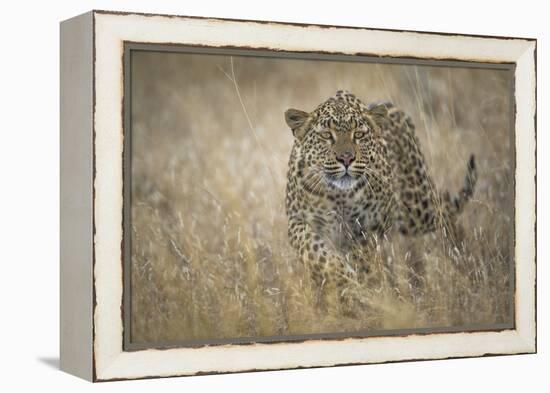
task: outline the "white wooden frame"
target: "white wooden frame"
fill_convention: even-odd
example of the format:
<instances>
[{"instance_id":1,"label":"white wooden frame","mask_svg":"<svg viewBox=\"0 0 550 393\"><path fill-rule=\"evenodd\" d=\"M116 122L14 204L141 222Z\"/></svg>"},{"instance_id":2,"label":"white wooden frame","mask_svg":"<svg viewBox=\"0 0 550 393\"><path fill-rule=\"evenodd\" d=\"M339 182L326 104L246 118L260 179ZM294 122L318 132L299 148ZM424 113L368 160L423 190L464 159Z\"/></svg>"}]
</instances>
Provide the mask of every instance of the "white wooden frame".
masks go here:
<instances>
[{"instance_id":1,"label":"white wooden frame","mask_svg":"<svg viewBox=\"0 0 550 393\"><path fill-rule=\"evenodd\" d=\"M93 11L62 23L61 30L61 288L61 368L69 372L92 381L244 371L331 366L335 365L536 352L536 237L536 40L378 30L358 28L296 25L288 24ZM515 63L516 203L515 329L493 332L443 333L389 337L352 338L341 340L311 340L301 343L230 345L197 348L151 349L127 352L123 351L123 318L121 314L123 287L122 241L123 187L123 60L124 42L163 43L209 46L251 47L278 50L436 59Z\"/></svg>"}]
</instances>

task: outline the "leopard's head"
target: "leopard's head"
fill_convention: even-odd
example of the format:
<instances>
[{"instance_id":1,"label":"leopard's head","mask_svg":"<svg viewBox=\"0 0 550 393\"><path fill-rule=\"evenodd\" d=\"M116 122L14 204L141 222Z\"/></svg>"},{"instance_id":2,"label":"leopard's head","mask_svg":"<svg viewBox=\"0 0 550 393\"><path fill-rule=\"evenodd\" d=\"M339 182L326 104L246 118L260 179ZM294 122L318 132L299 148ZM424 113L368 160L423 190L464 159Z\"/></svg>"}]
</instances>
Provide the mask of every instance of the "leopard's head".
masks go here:
<instances>
[{"instance_id":1,"label":"leopard's head","mask_svg":"<svg viewBox=\"0 0 550 393\"><path fill-rule=\"evenodd\" d=\"M312 112L307 112L295 109L290 109L285 112L286 123L292 131L295 138L295 143L299 145L299 150L303 164L303 175L306 187L313 189L320 187L327 187L340 190L352 188L358 184L365 183L379 152L378 146L380 131L380 122L387 112L386 106L382 105L366 110L343 99L333 97L321 104Z\"/></svg>"}]
</instances>

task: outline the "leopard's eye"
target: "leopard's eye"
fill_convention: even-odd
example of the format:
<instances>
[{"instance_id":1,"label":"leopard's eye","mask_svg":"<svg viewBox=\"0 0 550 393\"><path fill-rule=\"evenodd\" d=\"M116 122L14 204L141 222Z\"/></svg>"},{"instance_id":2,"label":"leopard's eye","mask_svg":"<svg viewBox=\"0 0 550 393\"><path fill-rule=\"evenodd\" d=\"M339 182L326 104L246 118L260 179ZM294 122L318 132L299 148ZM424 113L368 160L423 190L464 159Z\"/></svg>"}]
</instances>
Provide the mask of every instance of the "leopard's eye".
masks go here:
<instances>
[{"instance_id":1,"label":"leopard's eye","mask_svg":"<svg viewBox=\"0 0 550 393\"><path fill-rule=\"evenodd\" d=\"M357 140L362 139L366 134L365 132L361 131L358 131L354 132L354 138Z\"/></svg>"},{"instance_id":2,"label":"leopard's eye","mask_svg":"<svg viewBox=\"0 0 550 393\"><path fill-rule=\"evenodd\" d=\"M323 132L320 133L321 138L326 139L324 140L328 140L332 139L332 133L327 131Z\"/></svg>"}]
</instances>

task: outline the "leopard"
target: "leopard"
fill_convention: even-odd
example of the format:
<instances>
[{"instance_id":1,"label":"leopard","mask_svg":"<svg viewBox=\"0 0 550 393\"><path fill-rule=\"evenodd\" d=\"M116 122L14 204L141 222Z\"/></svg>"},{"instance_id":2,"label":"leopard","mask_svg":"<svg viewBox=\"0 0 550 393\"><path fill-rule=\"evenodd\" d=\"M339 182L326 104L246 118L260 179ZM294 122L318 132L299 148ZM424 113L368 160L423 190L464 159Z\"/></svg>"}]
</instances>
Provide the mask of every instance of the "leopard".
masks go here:
<instances>
[{"instance_id":1,"label":"leopard","mask_svg":"<svg viewBox=\"0 0 550 393\"><path fill-rule=\"evenodd\" d=\"M466 173L461 190L452 196L448 191L441 192L436 186L429 172L411 117L391 102L377 102L366 104L352 93L345 90L339 90L311 112L290 108L284 112L285 120L293 135L293 143L288 164L285 205L288 224L288 236L290 244L311 275L313 281L319 288L332 280L341 286L346 278L346 272L369 271L369 261L354 261L354 250L372 245L372 239L384 239L389 234L397 232L404 236L420 236L444 227L451 234L459 216L474 193L477 177L475 157L472 153L466 163Z\"/></svg>"}]
</instances>

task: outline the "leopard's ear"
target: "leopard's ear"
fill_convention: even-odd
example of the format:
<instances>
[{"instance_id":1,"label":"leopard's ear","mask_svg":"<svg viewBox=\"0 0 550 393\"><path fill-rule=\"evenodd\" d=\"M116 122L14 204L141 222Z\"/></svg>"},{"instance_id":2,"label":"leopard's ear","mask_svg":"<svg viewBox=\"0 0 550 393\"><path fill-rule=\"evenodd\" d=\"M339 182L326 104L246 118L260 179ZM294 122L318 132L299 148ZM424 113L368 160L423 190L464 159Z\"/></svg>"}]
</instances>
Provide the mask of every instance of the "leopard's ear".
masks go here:
<instances>
[{"instance_id":1,"label":"leopard's ear","mask_svg":"<svg viewBox=\"0 0 550 393\"><path fill-rule=\"evenodd\" d=\"M388 110L386 105L384 104L379 104L377 105L372 107L367 110L365 114L368 119L375 123L377 127L382 127L385 119L387 118Z\"/></svg>"},{"instance_id":2,"label":"leopard's ear","mask_svg":"<svg viewBox=\"0 0 550 393\"><path fill-rule=\"evenodd\" d=\"M387 106L384 104L379 104L368 110L369 115L375 120L377 121L386 118L388 111Z\"/></svg>"},{"instance_id":3,"label":"leopard's ear","mask_svg":"<svg viewBox=\"0 0 550 393\"><path fill-rule=\"evenodd\" d=\"M312 118L311 114L307 112L295 109L288 109L285 113L285 121L292 131L295 137L300 140L304 137L307 132L308 128Z\"/></svg>"}]
</instances>

